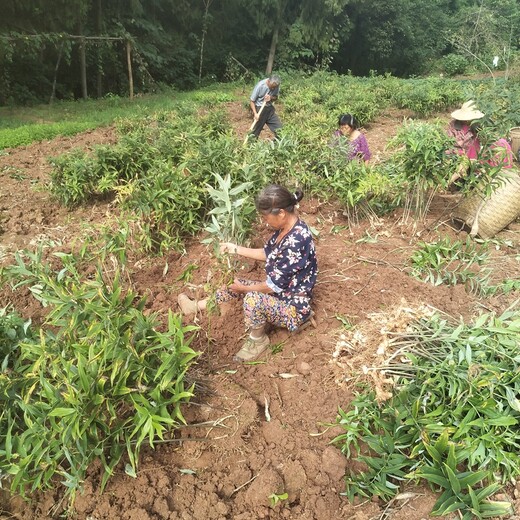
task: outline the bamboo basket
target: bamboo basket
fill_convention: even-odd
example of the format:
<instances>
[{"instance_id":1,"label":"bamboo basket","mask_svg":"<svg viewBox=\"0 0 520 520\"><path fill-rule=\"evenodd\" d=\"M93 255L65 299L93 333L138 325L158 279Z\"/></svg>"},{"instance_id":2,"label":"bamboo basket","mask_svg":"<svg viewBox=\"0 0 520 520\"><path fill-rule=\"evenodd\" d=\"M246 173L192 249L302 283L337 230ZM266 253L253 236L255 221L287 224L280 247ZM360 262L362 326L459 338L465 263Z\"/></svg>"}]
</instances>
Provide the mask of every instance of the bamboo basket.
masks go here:
<instances>
[{"instance_id":1,"label":"bamboo basket","mask_svg":"<svg viewBox=\"0 0 520 520\"><path fill-rule=\"evenodd\" d=\"M497 233L503 229L520 215L520 171L516 169L512 169L507 171L504 181L489 197L484 198L478 193L467 195L453 211L452 217L456 220L461 221L471 227L470 236L478 236L484 239L493 237Z\"/></svg>"},{"instance_id":2,"label":"bamboo basket","mask_svg":"<svg viewBox=\"0 0 520 520\"><path fill-rule=\"evenodd\" d=\"M519 152L520 150L520 127L514 127L516 128L511 128L509 134L511 141L511 146L512 150L515 160L519 160L520 158Z\"/></svg>"}]
</instances>

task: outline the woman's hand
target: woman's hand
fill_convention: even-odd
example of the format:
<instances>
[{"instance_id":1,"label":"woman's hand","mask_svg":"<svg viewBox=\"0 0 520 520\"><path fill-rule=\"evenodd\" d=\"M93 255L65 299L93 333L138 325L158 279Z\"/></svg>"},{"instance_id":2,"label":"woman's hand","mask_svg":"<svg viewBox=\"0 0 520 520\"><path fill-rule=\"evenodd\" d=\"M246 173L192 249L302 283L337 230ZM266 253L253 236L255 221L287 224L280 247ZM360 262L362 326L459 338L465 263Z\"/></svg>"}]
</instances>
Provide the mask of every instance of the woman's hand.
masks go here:
<instances>
[{"instance_id":1,"label":"woman's hand","mask_svg":"<svg viewBox=\"0 0 520 520\"><path fill-rule=\"evenodd\" d=\"M219 247L220 247L220 253L223 254L223 253L236 254L238 253L238 245L231 243L227 242L225 243L221 243Z\"/></svg>"},{"instance_id":2,"label":"woman's hand","mask_svg":"<svg viewBox=\"0 0 520 520\"><path fill-rule=\"evenodd\" d=\"M243 284L238 280L240 279L235 278L232 284L228 286L228 289L236 293L246 293L250 291L252 286L248 286Z\"/></svg>"}]
</instances>

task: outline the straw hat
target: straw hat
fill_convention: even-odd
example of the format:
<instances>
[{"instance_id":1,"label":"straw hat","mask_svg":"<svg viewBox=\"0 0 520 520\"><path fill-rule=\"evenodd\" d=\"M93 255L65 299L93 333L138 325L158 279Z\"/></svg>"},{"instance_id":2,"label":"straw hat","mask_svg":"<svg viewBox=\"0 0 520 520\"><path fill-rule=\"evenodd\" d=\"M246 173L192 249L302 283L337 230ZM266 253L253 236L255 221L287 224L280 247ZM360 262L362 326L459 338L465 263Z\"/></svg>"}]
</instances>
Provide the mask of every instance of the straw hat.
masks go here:
<instances>
[{"instance_id":1,"label":"straw hat","mask_svg":"<svg viewBox=\"0 0 520 520\"><path fill-rule=\"evenodd\" d=\"M482 118L485 115L477 109L473 100L468 100L470 101L465 102L460 109L458 109L451 113L452 118L461 121L470 121Z\"/></svg>"}]
</instances>

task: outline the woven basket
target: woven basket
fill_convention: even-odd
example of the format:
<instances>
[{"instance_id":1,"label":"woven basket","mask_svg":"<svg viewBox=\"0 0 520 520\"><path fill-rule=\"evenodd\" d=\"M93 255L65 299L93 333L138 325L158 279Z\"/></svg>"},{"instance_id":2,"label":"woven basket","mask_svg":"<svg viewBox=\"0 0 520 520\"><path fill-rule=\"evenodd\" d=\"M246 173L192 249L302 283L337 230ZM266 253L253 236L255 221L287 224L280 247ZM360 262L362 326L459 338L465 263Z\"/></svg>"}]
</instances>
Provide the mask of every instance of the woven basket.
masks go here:
<instances>
[{"instance_id":1,"label":"woven basket","mask_svg":"<svg viewBox=\"0 0 520 520\"><path fill-rule=\"evenodd\" d=\"M472 194L463 199L459 205L454 209L452 217L456 220L461 221L471 227L471 236L479 236L482 238L490 238L503 229L520 215L520 172L516 169L507 170L507 178L489 197L485 199L479 194Z\"/></svg>"},{"instance_id":2,"label":"woven basket","mask_svg":"<svg viewBox=\"0 0 520 520\"><path fill-rule=\"evenodd\" d=\"M509 134L511 141L511 148L513 152L515 159L519 157L520 143L520 127L510 128Z\"/></svg>"}]
</instances>

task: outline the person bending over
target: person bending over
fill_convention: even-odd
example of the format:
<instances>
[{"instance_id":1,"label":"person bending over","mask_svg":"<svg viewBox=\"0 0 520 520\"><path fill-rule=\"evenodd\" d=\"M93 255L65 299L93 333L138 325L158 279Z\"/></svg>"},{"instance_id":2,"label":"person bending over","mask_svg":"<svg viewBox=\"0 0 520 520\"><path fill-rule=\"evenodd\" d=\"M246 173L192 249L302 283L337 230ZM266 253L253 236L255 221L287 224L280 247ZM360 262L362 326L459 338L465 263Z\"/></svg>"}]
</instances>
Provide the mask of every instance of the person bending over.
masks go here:
<instances>
[{"instance_id":1,"label":"person bending over","mask_svg":"<svg viewBox=\"0 0 520 520\"><path fill-rule=\"evenodd\" d=\"M480 128L478 122L485 114L478 110L473 99L466 102L458 109L451 113L452 120L449 124L447 130L447 134L454 139L455 145L453 149L447 150L447 153L454 153L465 158L460 164L456 172L453 173L449 182L450 185L454 183L459 179L466 177L472 163L478 162L476 170L478 175L479 165L486 164L492 167L512 168L513 164L513 156L511 148L506 139L500 138L492 144L483 148L480 142L478 134Z\"/></svg>"},{"instance_id":2,"label":"person bending over","mask_svg":"<svg viewBox=\"0 0 520 520\"><path fill-rule=\"evenodd\" d=\"M277 139L278 131L283 127L280 119L276 113L273 102L277 100L279 95L280 79L278 75L271 75L270 77L262 80L257 83L252 92L250 98L250 106L255 120L255 124L251 132L254 137L258 138L262 130L266 124Z\"/></svg>"},{"instance_id":3,"label":"person bending over","mask_svg":"<svg viewBox=\"0 0 520 520\"><path fill-rule=\"evenodd\" d=\"M465 155L468 159L473 160L477 159L481 147L478 135L478 126L477 121L485 116L483 113L477 109L474 102L470 100L462 105L462 107L451 113L452 121L448 124L447 134L455 140L455 147L452 152L461 155Z\"/></svg>"}]
</instances>

